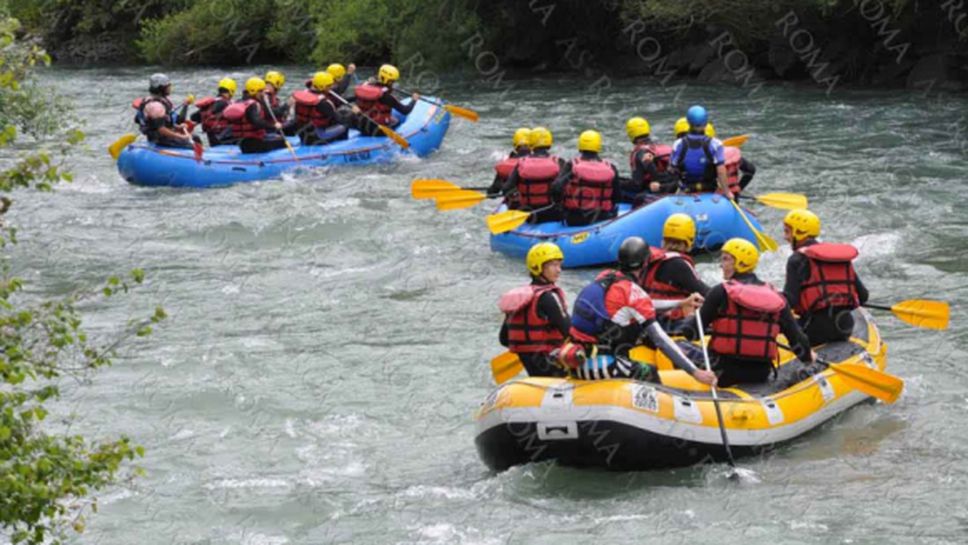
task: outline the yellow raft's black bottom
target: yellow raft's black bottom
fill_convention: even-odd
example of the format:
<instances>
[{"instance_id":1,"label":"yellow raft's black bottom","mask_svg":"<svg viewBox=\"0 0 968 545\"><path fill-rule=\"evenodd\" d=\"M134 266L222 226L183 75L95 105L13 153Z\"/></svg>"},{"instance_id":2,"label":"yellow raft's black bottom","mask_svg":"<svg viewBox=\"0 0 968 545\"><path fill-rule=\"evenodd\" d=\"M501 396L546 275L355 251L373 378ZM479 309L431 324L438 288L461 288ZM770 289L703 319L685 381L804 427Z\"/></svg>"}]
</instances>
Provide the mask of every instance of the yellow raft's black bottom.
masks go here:
<instances>
[{"instance_id":1,"label":"yellow raft's black bottom","mask_svg":"<svg viewBox=\"0 0 968 545\"><path fill-rule=\"evenodd\" d=\"M527 378L505 383L490 394L476 415L478 431L475 441L481 459L489 468L500 471L515 465L550 460L569 466L606 468L613 470L644 470L686 466L726 459L710 391L681 371L668 369L659 371L664 385L626 380L580 381L571 379ZM734 456L757 455L800 436L869 397L849 387L836 373L822 366L804 366L792 354L784 352L776 377L765 383L719 390L724 421ZM855 327L850 341L826 345L816 351L823 360L838 363L860 363L883 371L886 364L886 346L865 310L854 311ZM659 359L660 369L667 366Z\"/></svg>"}]
</instances>

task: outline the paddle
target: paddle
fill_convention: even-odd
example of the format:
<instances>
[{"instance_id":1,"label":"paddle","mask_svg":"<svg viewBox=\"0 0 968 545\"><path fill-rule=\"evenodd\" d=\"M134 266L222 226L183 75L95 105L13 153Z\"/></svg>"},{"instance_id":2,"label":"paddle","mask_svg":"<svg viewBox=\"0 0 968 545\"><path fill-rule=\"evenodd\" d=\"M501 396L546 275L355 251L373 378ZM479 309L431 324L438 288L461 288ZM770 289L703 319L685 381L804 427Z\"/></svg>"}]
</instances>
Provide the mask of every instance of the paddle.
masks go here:
<instances>
[{"instance_id":1,"label":"paddle","mask_svg":"<svg viewBox=\"0 0 968 545\"><path fill-rule=\"evenodd\" d=\"M766 234L758 230L752 223L741 208L734 200L727 198L727 199L734 207L749 228L754 234L761 251L776 251L779 247L776 241Z\"/></svg>"},{"instance_id":2,"label":"paddle","mask_svg":"<svg viewBox=\"0 0 968 545\"><path fill-rule=\"evenodd\" d=\"M286 147L293 157L296 162L299 162L299 158L292 146L288 141L285 134L281 128L278 128L277 131L281 136ZM260 100L260 104L268 111L274 124L279 124L271 105L267 104L264 93Z\"/></svg>"},{"instance_id":3,"label":"paddle","mask_svg":"<svg viewBox=\"0 0 968 545\"><path fill-rule=\"evenodd\" d=\"M487 191L490 187L462 187L446 180L438 179L414 179L411 185L411 194L414 199L423 199L434 198L442 195L446 195L455 191Z\"/></svg>"},{"instance_id":4,"label":"paddle","mask_svg":"<svg viewBox=\"0 0 968 545\"><path fill-rule=\"evenodd\" d=\"M377 126L381 132L404 149L409 149L410 145L409 141L408 141L398 133L387 126L377 123L369 116L361 112L358 113ZM331 96L333 96L340 100L345 105L350 105L349 102L337 93L327 93Z\"/></svg>"},{"instance_id":5,"label":"paddle","mask_svg":"<svg viewBox=\"0 0 968 545\"><path fill-rule=\"evenodd\" d=\"M950 316L950 309L948 303L940 301L913 299L903 301L892 306L886 306L867 303L863 307L893 312L896 317L905 322L918 327L941 330L948 328Z\"/></svg>"},{"instance_id":6,"label":"paddle","mask_svg":"<svg viewBox=\"0 0 968 545\"><path fill-rule=\"evenodd\" d=\"M113 160L117 160L122 150L135 141L138 137L138 135L133 133L126 133L118 139L108 146L108 151ZM194 95L188 95L185 100L180 105L175 107L172 111L176 110L194 102ZM197 149L195 154L198 154Z\"/></svg>"},{"instance_id":7,"label":"paddle","mask_svg":"<svg viewBox=\"0 0 968 545\"><path fill-rule=\"evenodd\" d=\"M748 141L750 135L740 135L734 137L728 138L722 141L722 146L740 147Z\"/></svg>"},{"instance_id":8,"label":"paddle","mask_svg":"<svg viewBox=\"0 0 968 545\"><path fill-rule=\"evenodd\" d=\"M501 385L520 373L523 369L523 364L517 354L507 351L491 359L491 371L497 385Z\"/></svg>"},{"instance_id":9,"label":"paddle","mask_svg":"<svg viewBox=\"0 0 968 545\"><path fill-rule=\"evenodd\" d=\"M435 198L436 206L438 210L452 210L468 208L475 205L489 197L486 194L475 191L451 191Z\"/></svg>"},{"instance_id":10,"label":"paddle","mask_svg":"<svg viewBox=\"0 0 968 545\"><path fill-rule=\"evenodd\" d=\"M447 104L429 99L419 95L420 100L442 107L447 111L456 116L475 122L479 121L479 114L473 110L450 104ZM414 92L398 87L394 87L390 90L401 92L413 96Z\"/></svg>"},{"instance_id":11,"label":"paddle","mask_svg":"<svg viewBox=\"0 0 968 545\"><path fill-rule=\"evenodd\" d=\"M524 224L532 214L552 208L556 205L553 204L530 211L512 210L489 215L486 218L487 225L491 233L496 235L511 231Z\"/></svg>"},{"instance_id":12,"label":"paddle","mask_svg":"<svg viewBox=\"0 0 968 545\"><path fill-rule=\"evenodd\" d=\"M755 201L764 205L780 209L792 210L797 209L804 209L808 208L808 201L805 195L793 193L770 193L761 195L738 195L740 199Z\"/></svg>"},{"instance_id":13,"label":"paddle","mask_svg":"<svg viewBox=\"0 0 968 545\"><path fill-rule=\"evenodd\" d=\"M876 369L871 368L864 365L849 363L836 363L827 361L818 357L817 361L826 365L840 375L850 387L890 404L896 401L904 387L904 383L902 379ZM778 342L781 348L792 351L790 347Z\"/></svg>"},{"instance_id":14,"label":"paddle","mask_svg":"<svg viewBox=\"0 0 968 545\"><path fill-rule=\"evenodd\" d=\"M728 476L729 479L737 479L739 475L724 426L721 410L718 398L716 386L711 386L710 389L714 405L723 445L728 458L728 462L732 469L731 473ZM700 338L705 367L707 371L712 372L708 352L702 321L700 314L696 312L695 316Z\"/></svg>"}]
</instances>

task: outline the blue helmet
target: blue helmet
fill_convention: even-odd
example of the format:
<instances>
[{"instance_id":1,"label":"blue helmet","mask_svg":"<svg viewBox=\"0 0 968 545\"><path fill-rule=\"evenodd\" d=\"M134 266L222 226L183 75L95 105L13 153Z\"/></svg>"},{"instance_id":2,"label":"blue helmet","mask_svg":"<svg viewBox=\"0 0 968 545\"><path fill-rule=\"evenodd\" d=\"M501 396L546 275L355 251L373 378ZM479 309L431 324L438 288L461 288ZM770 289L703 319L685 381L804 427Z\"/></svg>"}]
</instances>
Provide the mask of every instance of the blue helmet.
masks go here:
<instances>
[{"instance_id":1,"label":"blue helmet","mask_svg":"<svg viewBox=\"0 0 968 545\"><path fill-rule=\"evenodd\" d=\"M688 109L686 117L688 122L691 127L702 128L708 123L708 114L705 108L698 105L694 105Z\"/></svg>"}]
</instances>

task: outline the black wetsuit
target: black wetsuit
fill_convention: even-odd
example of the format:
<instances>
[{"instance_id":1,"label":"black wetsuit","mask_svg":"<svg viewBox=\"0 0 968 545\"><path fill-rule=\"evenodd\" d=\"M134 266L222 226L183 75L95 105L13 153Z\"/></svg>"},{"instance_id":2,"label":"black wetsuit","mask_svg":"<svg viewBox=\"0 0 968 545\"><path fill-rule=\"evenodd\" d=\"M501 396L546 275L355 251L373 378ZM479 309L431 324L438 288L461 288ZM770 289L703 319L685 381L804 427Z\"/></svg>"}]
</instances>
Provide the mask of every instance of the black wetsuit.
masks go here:
<instances>
[{"instance_id":1,"label":"black wetsuit","mask_svg":"<svg viewBox=\"0 0 968 545\"><path fill-rule=\"evenodd\" d=\"M854 324L851 307L828 307L799 317L799 323L808 337L812 346L816 346L824 343L849 340ZM788 260L786 270L786 281L783 293L790 306L794 305L799 301L801 286L809 279L810 273L809 259L804 255L795 251ZM870 294L858 276L855 285L860 303L865 304ZM802 248L816 244L816 240L802 242L798 247Z\"/></svg>"},{"instance_id":2,"label":"black wetsuit","mask_svg":"<svg viewBox=\"0 0 968 545\"><path fill-rule=\"evenodd\" d=\"M568 336L570 327L570 319L566 311L560 304L554 292L549 291L541 294L537 303L537 312L538 316L551 322L552 325L566 337ZM547 353L537 352L533 353L519 353L518 355L530 376L550 376L559 377L567 374L563 368L549 358ZM499 331L499 342L505 347L509 346L507 318ZM548 283L542 278L533 278L532 285L545 285Z\"/></svg>"},{"instance_id":3,"label":"black wetsuit","mask_svg":"<svg viewBox=\"0 0 968 545\"><path fill-rule=\"evenodd\" d=\"M561 209L556 203L549 208L533 214L529 218L529 223L539 223L562 220L562 213ZM520 178L517 166L509 176L501 190L501 194L508 196L517 191L517 185ZM549 148L538 148L533 150L530 155L536 157L550 157ZM558 157L559 170L564 170L566 161Z\"/></svg>"},{"instance_id":4,"label":"black wetsuit","mask_svg":"<svg viewBox=\"0 0 968 545\"><path fill-rule=\"evenodd\" d=\"M614 164L610 167L613 171L612 188L612 210L607 212L602 210L589 211L577 210L563 210L563 219L568 226L583 226L613 218L618 214L618 205L621 189L618 172ZM552 184L551 191L553 200L561 206L566 186L572 178L572 161L567 161ZM602 161L598 153L583 151L580 155L581 159L587 161Z\"/></svg>"},{"instance_id":5,"label":"black wetsuit","mask_svg":"<svg viewBox=\"0 0 968 545\"><path fill-rule=\"evenodd\" d=\"M727 387L742 383L759 383L767 381L774 370L774 363L768 359L756 358L745 358L721 355L710 351L711 364L718 377L718 386ZM802 362L811 362L809 340L797 323L788 304L787 304L780 313L780 329L789 341L794 352ZM727 299L724 286L720 284L710 289L699 312L706 334L711 332L710 326L715 319L725 313L727 306ZM734 274L733 280L746 284L759 285L765 284L753 273ZM694 322L693 327L688 330L690 338L698 339L697 329Z\"/></svg>"},{"instance_id":6,"label":"black wetsuit","mask_svg":"<svg viewBox=\"0 0 968 545\"><path fill-rule=\"evenodd\" d=\"M756 168L753 163L744 157L742 157L738 166L741 176L739 183L741 189L745 189L748 184L749 184L756 173Z\"/></svg>"},{"instance_id":7,"label":"black wetsuit","mask_svg":"<svg viewBox=\"0 0 968 545\"><path fill-rule=\"evenodd\" d=\"M257 127L267 131L266 138L262 139L256 138L243 138L239 144L242 153L258 153L270 151L286 147L286 143L283 136L279 134L279 130L275 128L274 123L270 120L265 119L263 112L266 106L259 107L255 104L252 104L246 109L245 114L249 122Z\"/></svg>"}]
</instances>

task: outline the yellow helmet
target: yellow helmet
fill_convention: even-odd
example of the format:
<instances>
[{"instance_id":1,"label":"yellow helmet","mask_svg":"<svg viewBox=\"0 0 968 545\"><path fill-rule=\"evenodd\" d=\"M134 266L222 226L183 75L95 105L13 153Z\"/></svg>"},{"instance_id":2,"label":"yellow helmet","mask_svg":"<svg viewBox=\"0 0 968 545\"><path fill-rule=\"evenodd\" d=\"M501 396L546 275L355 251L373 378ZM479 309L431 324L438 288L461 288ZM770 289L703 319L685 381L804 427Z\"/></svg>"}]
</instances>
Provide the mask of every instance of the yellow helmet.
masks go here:
<instances>
[{"instance_id":1,"label":"yellow helmet","mask_svg":"<svg viewBox=\"0 0 968 545\"><path fill-rule=\"evenodd\" d=\"M628 137L633 141L637 138L643 136L648 136L651 132L651 128L649 123L645 118L639 117L633 117L628 120L626 124L626 129Z\"/></svg>"},{"instance_id":2,"label":"yellow helmet","mask_svg":"<svg viewBox=\"0 0 968 545\"><path fill-rule=\"evenodd\" d=\"M270 71L266 73L264 80L267 84L271 84L277 89L282 88L285 83L285 78L283 74L277 71Z\"/></svg>"},{"instance_id":3,"label":"yellow helmet","mask_svg":"<svg viewBox=\"0 0 968 545\"><path fill-rule=\"evenodd\" d=\"M677 138L683 134L688 133L689 129L689 125L688 120L684 117L677 119L674 126L674 133Z\"/></svg>"},{"instance_id":4,"label":"yellow helmet","mask_svg":"<svg viewBox=\"0 0 968 545\"><path fill-rule=\"evenodd\" d=\"M245 86L245 90L249 95L253 95L264 90L266 86L266 82L262 79L257 77L250 77L246 82Z\"/></svg>"},{"instance_id":5,"label":"yellow helmet","mask_svg":"<svg viewBox=\"0 0 968 545\"><path fill-rule=\"evenodd\" d=\"M326 72L332 75L334 81L338 82L345 76L346 72L346 68L341 64L337 63L333 63L326 68Z\"/></svg>"},{"instance_id":6,"label":"yellow helmet","mask_svg":"<svg viewBox=\"0 0 968 545\"><path fill-rule=\"evenodd\" d=\"M806 209L795 209L787 213L783 221L783 223L791 228L794 241L798 242L808 238L814 238L820 235L821 222L818 216L812 212Z\"/></svg>"},{"instance_id":7,"label":"yellow helmet","mask_svg":"<svg viewBox=\"0 0 968 545\"><path fill-rule=\"evenodd\" d=\"M586 130L581 133L578 140L578 150L585 152L593 152L597 153L601 151L602 147L602 137L599 132L592 130Z\"/></svg>"},{"instance_id":8,"label":"yellow helmet","mask_svg":"<svg viewBox=\"0 0 968 545\"><path fill-rule=\"evenodd\" d=\"M709 137L710 138L715 138L716 134L715 128L711 122L708 122L705 128L705 136Z\"/></svg>"},{"instance_id":9,"label":"yellow helmet","mask_svg":"<svg viewBox=\"0 0 968 545\"><path fill-rule=\"evenodd\" d=\"M668 217L663 226L662 238L683 241L691 248L695 239L696 231L696 227L692 217L687 214L681 213L675 213Z\"/></svg>"},{"instance_id":10,"label":"yellow helmet","mask_svg":"<svg viewBox=\"0 0 968 545\"><path fill-rule=\"evenodd\" d=\"M531 247L526 256L526 267L533 276L537 276L541 275L544 264L553 260L563 260L564 258L562 251L556 244L549 242L541 242Z\"/></svg>"},{"instance_id":11,"label":"yellow helmet","mask_svg":"<svg viewBox=\"0 0 968 545\"><path fill-rule=\"evenodd\" d=\"M530 146L530 140L531 130L527 128L518 128L513 135L512 141L515 148L523 146Z\"/></svg>"},{"instance_id":12,"label":"yellow helmet","mask_svg":"<svg viewBox=\"0 0 968 545\"><path fill-rule=\"evenodd\" d=\"M547 148L552 146L553 142L553 135L546 127L536 127L531 130L529 140L531 148Z\"/></svg>"},{"instance_id":13,"label":"yellow helmet","mask_svg":"<svg viewBox=\"0 0 968 545\"><path fill-rule=\"evenodd\" d=\"M218 89L224 89L229 92L230 96L234 96L237 90L237 84L235 80L230 78L224 78L218 82Z\"/></svg>"},{"instance_id":14,"label":"yellow helmet","mask_svg":"<svg viewBox=\"0 0 968 545\"><path fill-rule=\"evenodd\" d=\"M379 82L385 85L389 85L398 80L400 76L399 71L396 67L389 64L384 64L379 68L377 77Z\"/></svg>"},{"instance_id":15,"label":"yellow helmet","mask_svg":"<svg viewBox=\"0 0 968 545\"><path fill-rule=\"evenodd\" d=\"M731 238L722 247L722 252L730 255L735 259L735 264L734 268L737 273L744 273L752 271L756 267L759 257L759 253L756 247L752 243L745 239L739 238Z\"/></svg>"},{"instance_id":16,"label":"yellow helmet","mask_svg":"<svg viewBox=\"0 0 968 545\"><path fill-rule=\"evenodd\" d=\"M325 91L334 84L334 77L329 72L323 71L314 73L311 84L314 90Z\"/></svg>"}]
</instances>

